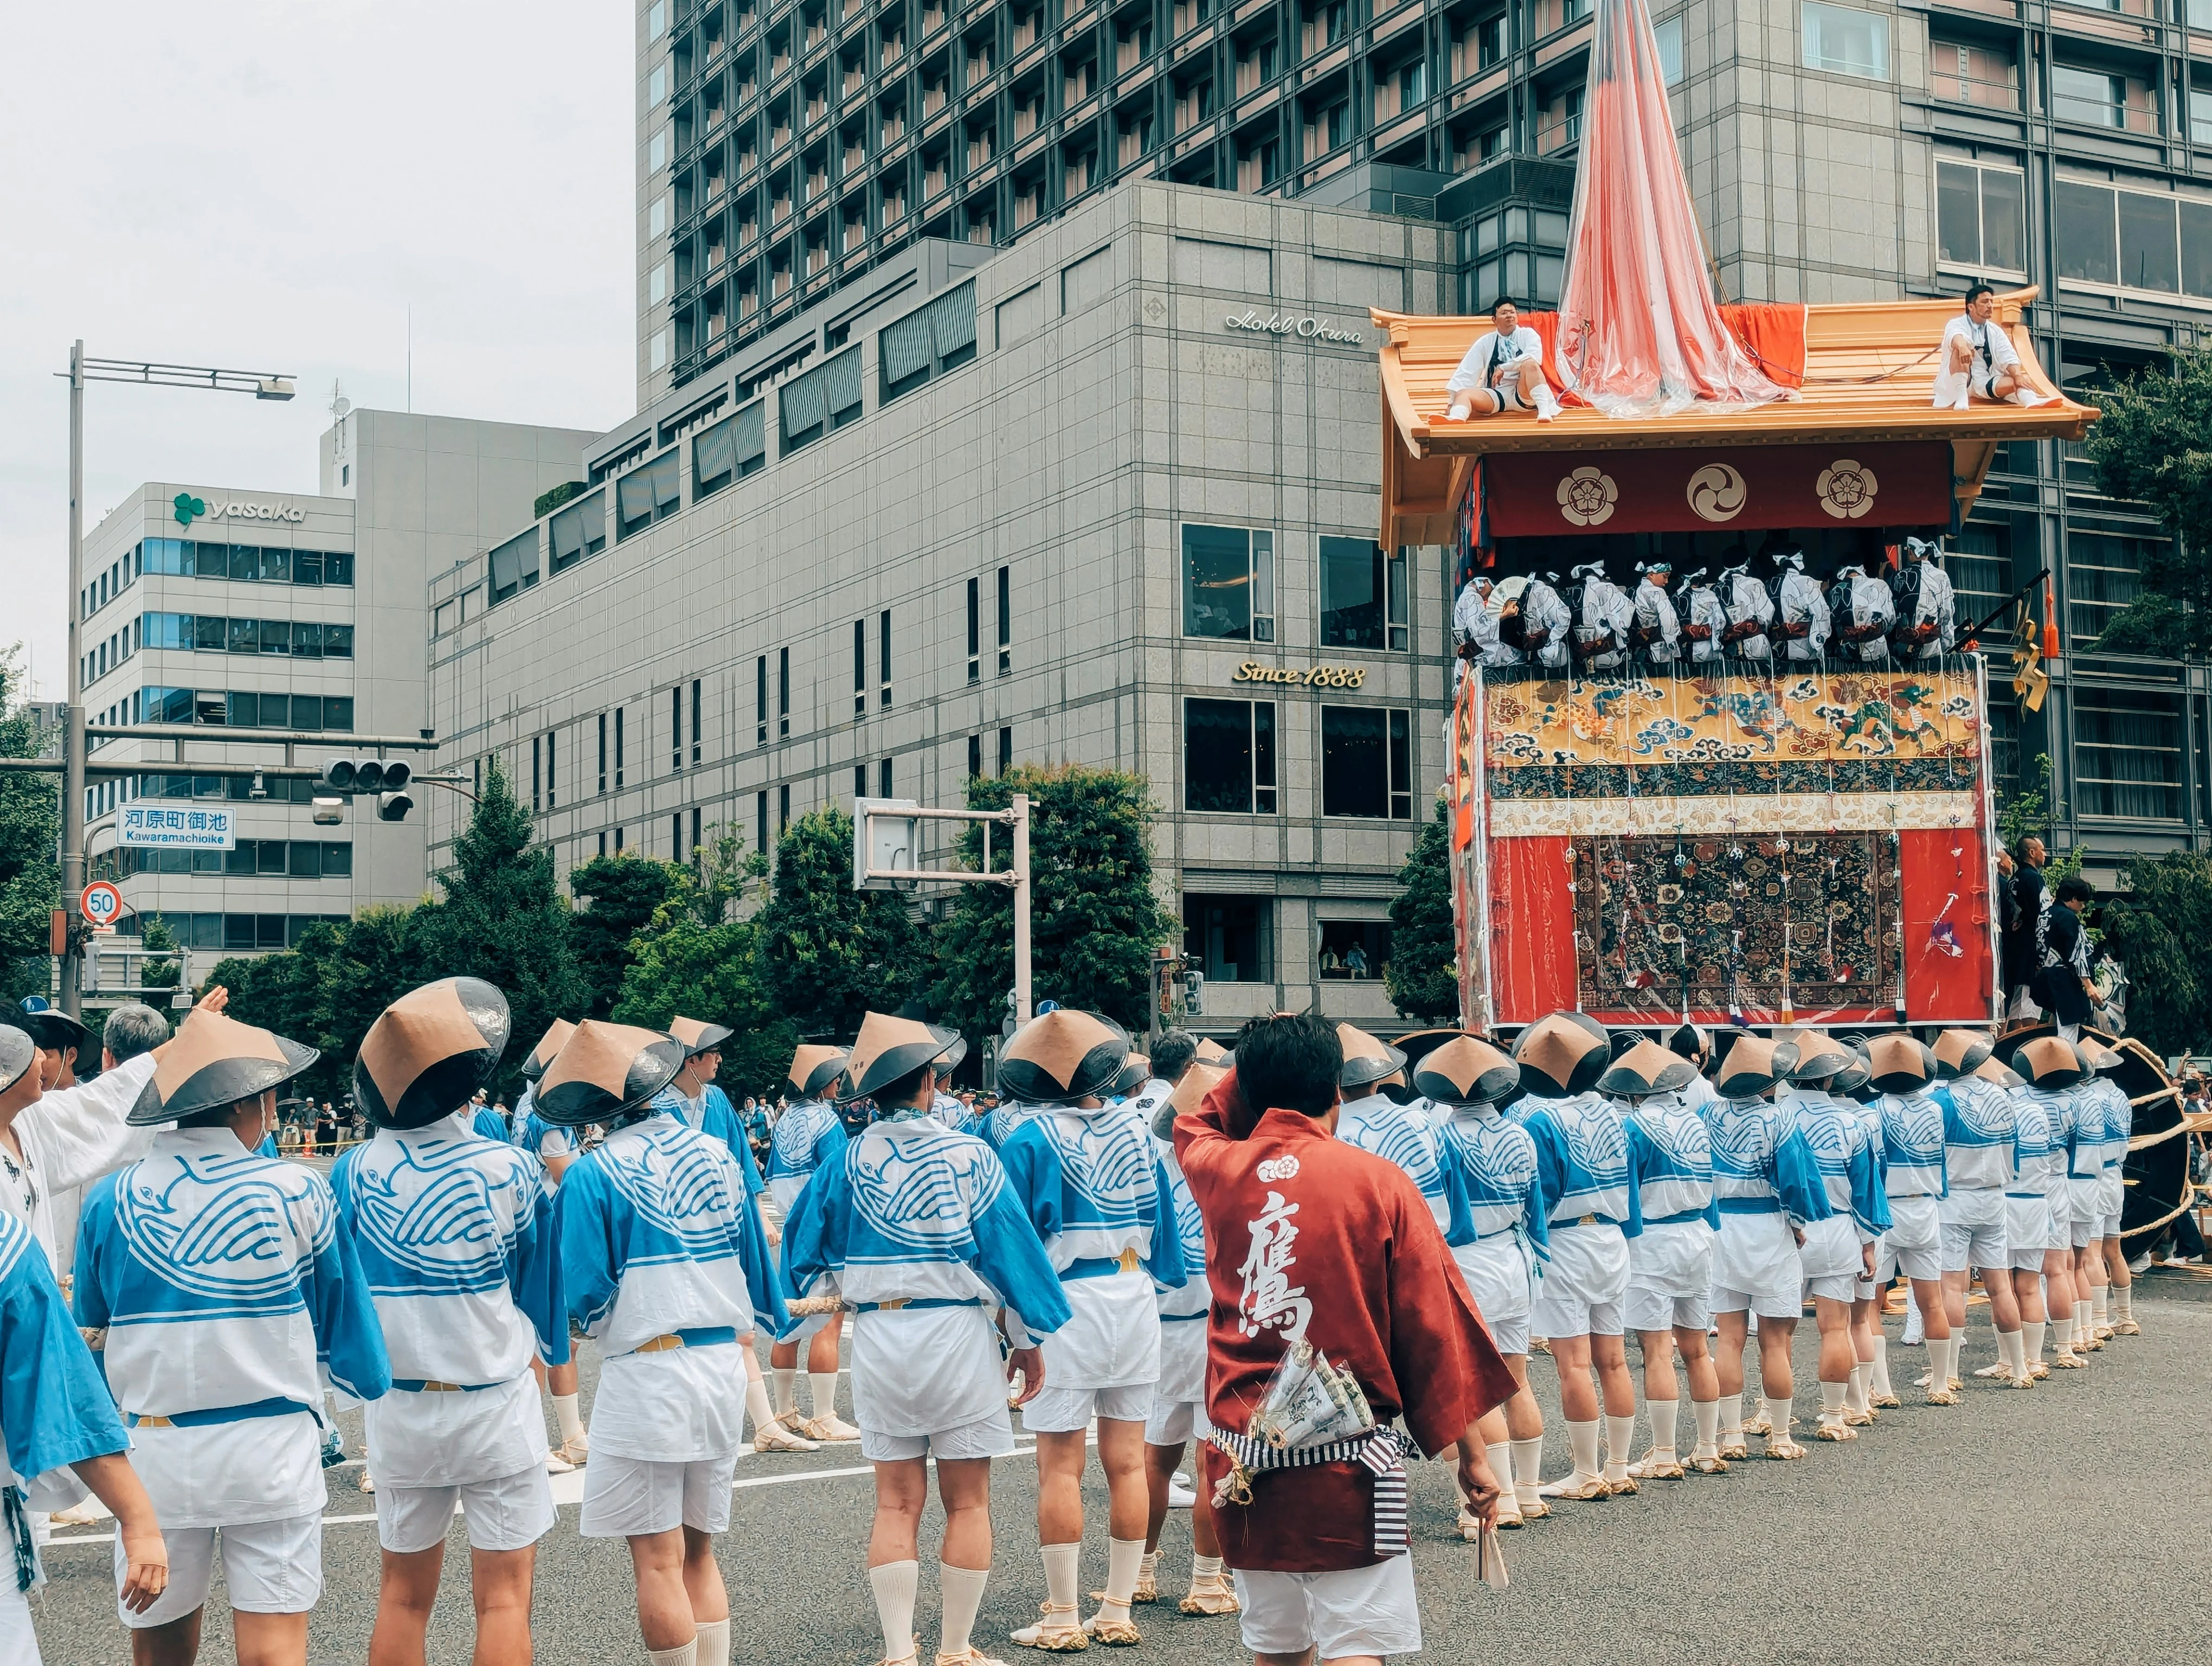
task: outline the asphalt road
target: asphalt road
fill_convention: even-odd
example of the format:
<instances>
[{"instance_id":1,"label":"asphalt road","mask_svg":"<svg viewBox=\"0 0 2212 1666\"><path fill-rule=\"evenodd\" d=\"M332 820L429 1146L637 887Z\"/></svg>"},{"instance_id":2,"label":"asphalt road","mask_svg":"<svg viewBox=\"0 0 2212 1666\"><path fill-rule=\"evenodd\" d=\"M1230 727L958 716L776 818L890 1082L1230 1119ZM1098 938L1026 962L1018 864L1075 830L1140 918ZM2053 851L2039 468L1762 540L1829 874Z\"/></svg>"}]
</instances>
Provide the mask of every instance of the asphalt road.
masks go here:
<instances>
[{"instance_id":1,"label":"asphalt road","mask_svg":"<svg viewBox=\"0 0 2212 1666\"><path fill-rule=\"evenodd\" d=\"M1814 1444L1803 1462L1746 1462L1725 1476L1649 1484L1636 1499L1557 1507L1552 1518L1504 1537L1512 1588L1495 1594L1474 1581L1469 1549L1450 1536L1454 1500L1445 1465L1419 1466L1413 1515L1429 1659L1454 1662L1513 1656L1595 1663L1973 1662L2175 1663L2206 1658L2211 1496L2204 1456L2206 1360L2212 1358L2212 1304L2150 1279L2138 1285L2142 1337L2117 1340L2082 1372L2058 1373L2026 1394L1972 1379L1957 1408L1906 1406L1846 1446ZM872 1663L882 1653L863 1571L872 1488L854 1447L803 1456L747 1456L739 1462L733 1529L720 1543L738 1662ZM537 1658L554 1665L642 1661L623 1546L579 1539L573 1502L538 1550ZM324 1597L312 1621L312 1661L354 1666L365 1660L379 1567L371 1508L350 1467L331 1472ZM113 1614L109 1543L95 1529L49 1548L50 1586L33 1603L50 1666L125 1666L130 1650ZM1020 1455L998 1466L996 1570L976 1640L1018 1663L1039 1659L1002 1641L1042 1596L1034 1535L1035 1468ZM1240 1662L1234 1620L1186 1620L1170 1605L1137 1611L1146 1648L1124 1658L1176 1663ZM429 1651L434 1666L469 1660L465 1539L456 1524ZM1105 1490L1093 1470L1085 1587L1103 1578ZM1178 1596L1188 1566L1188 1531L1179 1514L1169 1525L1162 1585ZM1809 1320L1796 1347L1799 1418L1808 1428L1817 1403ZM1566 1467L1551 1368L1540 1359L1533 1375L1553 1424L1547 1472ZM202 1659L231 1658L219 1578ZM1964 1365L1970 1370L1995 1358L1984 1310L1977 1310ZM921 1616L935 1614L933 1523L926 1526ZM1891 1355L1900 1388L1921 1370L1925 1353L1896 1347ZM585 1359L586 1404L596 1367Z\"/></svg>"}]
</instances>

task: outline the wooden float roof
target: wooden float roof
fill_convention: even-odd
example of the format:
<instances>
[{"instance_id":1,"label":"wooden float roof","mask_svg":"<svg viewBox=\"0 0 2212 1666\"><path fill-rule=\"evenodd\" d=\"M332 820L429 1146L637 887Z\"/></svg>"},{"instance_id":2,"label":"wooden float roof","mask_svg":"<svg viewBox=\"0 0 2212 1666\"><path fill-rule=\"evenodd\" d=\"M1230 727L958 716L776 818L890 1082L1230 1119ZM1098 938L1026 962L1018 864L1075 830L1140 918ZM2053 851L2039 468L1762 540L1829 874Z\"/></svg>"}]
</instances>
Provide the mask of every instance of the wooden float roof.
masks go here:
<instances>
[{"instance_id":1,"label":"wooden float roof","mask_svg":"<svg viewBox=\"0 0 2212 1666\"><path fill-rule=\"evenodd\" d=\"M1804 385L1796 398L1749 408L1691 409L1668 416L1616 420L1587 406L1569 406L1550 424L1518 411L1456 423L1446 421L1446 382L1472 343L1491 325L1487 318L1424 316L1373 310L1370 317L1388 337L1379 354L1382 396L1382 542L1387 545L1449 542L1454 504L1475 459L1484 456L1633 449L1949 441L1961 514L1978 494L1998 445L2010 440L2082 439L2100 411L2069 398L2043 369L2024 319L2039 290L2030 287L1998 295L1995 318L2007 331L2033 385L2055 400L2034 408L1978 399L1964 411L1933 405L1937 346L1947 322L1961 310L1958 299L1808 305Z\"/></svg>"}]
</instances>

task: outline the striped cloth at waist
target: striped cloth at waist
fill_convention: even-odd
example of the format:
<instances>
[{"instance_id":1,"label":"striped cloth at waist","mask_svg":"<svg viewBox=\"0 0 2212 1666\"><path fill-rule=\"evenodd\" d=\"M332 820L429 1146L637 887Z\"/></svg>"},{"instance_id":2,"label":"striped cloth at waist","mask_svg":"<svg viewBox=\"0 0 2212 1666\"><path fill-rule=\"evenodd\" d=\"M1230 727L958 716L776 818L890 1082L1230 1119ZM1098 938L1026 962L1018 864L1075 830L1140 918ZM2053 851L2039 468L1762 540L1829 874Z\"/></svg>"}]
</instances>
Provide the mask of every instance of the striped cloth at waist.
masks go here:
<instances>
[{"instance_id":1,"label":"striped cloth at waist","mask_svg":"<svg viewBox=\"0 0 2212 1666\"><path fill-rule=\"evenodd\" d=\"M1765 1196L1720 1197L1716 1200L1719 1211L1723 1215L1747 1216L1781 1213L1782 1208L1781 1201L1771 1194Z\"/></svg>"},{"instance_id":2,"label":"striped cloth at waist","mask_svg":"<svg viewBox=\"0 0 2212 1666\"><path fill-rule=\"evenodd\" d=\"M1693 1208L1655 1219L1647 1220L1644 1223L1646 1227L1663 1226L1705 1221L1707 1218L1706 1211L1701 1208Z\"/></svg>"},{"instance_id":3,"label":"striped cloth at waist","mask_svg":"<svg viewBox=\"0 0 2212 1666\"><path fill-rule=\"evenodd\" d=\"M880 1302L858 1302L848 1304L854 1313L887 1311L919 1310L980 1307L982 1304L979 1298L896 1298Z\"/></svg>"},{"instance_id":4,"label":"striped cloth at waist","mask_svg":"<svg viewBox=\"0 0 2212 1666\"><path fill-rule=\"evenodd\" d=\"M662 1353L686 1347L697 1347L735 1343L738 1333L731 1326L684 1329L654 1337L629 1351L629 1354L645 1354Z\"/></svg>"},{"instance_id":5,"label":"striped cloth at waist","mask_svg":"<svg viewBox=\"0 0 2212 1666\"><path fill-rule=\"evenodd\" d=\"M1140 1264L1139 1254L1133 1248L1125 1249L1117 1257L1076 1259L1059 1273L1059 1276L1063 1282L1113 1276L1123 1273L1137 1271Z\"/></svg>"},{"instance_id":6,"label":"striped cloth at waist","mask_svg":"<svg viewBox=\"0 0 2212 1666\"><path fill-rule=\"evenodd\" d=\"M217 1426L250 1420L276 1417L311 1412L311 1408L304 1402L280 1397L232 1407L199 1409L166 1414L129 1414L125 1420L129 1426L192 1428Z\"/></svg>"}]
</instances>

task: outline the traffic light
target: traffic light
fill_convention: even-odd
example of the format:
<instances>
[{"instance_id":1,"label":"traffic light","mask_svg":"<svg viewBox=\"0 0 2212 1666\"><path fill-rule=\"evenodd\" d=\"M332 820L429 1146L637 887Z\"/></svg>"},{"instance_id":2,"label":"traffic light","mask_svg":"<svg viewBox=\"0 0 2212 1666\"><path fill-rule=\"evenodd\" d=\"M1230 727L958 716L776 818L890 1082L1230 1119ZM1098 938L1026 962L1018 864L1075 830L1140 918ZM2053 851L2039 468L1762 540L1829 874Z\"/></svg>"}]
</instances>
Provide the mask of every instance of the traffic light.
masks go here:
<instances>
[{"instance_id":1,"label":"traffic light","mask_svg":"<svg viewBox=\"0 0 2212 1666\"><path fill-rule=\"evenodd\" d=\"M2013 669L2012 689L2026 713L2039 712L2043 703L2049 686L2049 678L2042 667L2044 635L2024 599L2020 605L2014 629L2011 655Z\"/></svg>"},{"instance_id":2,"label":"traffic light","mask_svg":"<svg viewBox=\"0 0 2212 1666\"><path fill-rule=\"evenodd\" d=\"M413 799L406 790L413 778L412 766L404 760L340 757L326 760L322 769L322 783L333 793L345 796L377 795L379 820L402 821L413 807Z\"/></svg>"}]
</instances>

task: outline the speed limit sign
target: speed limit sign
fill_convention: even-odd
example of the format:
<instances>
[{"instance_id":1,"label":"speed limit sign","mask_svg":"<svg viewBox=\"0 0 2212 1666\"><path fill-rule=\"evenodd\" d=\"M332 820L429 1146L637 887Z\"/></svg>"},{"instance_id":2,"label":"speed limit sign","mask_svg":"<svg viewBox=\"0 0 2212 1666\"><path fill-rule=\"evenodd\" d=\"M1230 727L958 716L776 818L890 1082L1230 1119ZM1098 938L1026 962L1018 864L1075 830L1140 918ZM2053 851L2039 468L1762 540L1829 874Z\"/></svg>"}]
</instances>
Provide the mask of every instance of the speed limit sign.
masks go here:
<instances>
[{"instance_id":1,"label":"speed limit sign","mask_svg":"<svg viewBox=\"0 0 2212 1666\"><path fill-rule=\"evenodd\" d=\"M124 901L119 891L112 883L95 880L85 887L81 897L81 913L95 931L112 930L123 912Z\"/></svg>"}]
</instances>

